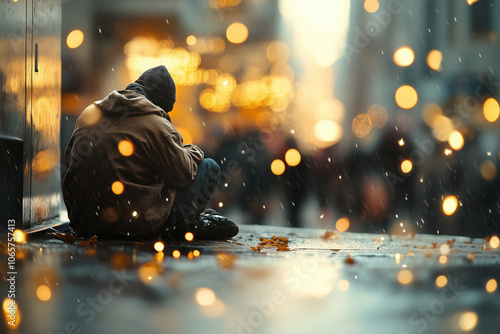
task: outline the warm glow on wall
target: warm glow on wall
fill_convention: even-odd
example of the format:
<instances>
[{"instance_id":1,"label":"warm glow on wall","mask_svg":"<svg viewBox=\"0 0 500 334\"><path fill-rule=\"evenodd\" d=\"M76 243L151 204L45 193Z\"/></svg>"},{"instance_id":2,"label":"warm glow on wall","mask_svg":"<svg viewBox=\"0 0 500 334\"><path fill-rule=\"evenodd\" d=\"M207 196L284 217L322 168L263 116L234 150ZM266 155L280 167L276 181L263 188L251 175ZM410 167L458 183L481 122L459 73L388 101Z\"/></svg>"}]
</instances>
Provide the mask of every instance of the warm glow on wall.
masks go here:
<instances>
[{"instance_id":1,"label":"warm glow on wall","mask_svg":"<svg viewBox=\"0 0 500 334\"><path fill-rule=\"evenodd\" d=\"M84 33L80 30L72 30L68 35L66 41L67 46L71 49L73 49L77 48L83 43L84 39Z\"/></svg>"}]
</instances>

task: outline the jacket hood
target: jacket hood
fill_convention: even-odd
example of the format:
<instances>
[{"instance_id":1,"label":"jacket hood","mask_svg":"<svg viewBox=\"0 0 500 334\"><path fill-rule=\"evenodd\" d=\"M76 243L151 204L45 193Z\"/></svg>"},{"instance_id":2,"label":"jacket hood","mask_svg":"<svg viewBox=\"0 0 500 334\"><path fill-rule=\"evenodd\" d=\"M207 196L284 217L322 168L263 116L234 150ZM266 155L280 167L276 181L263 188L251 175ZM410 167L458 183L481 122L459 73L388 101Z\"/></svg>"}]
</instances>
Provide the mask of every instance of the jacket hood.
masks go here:
<instances>
[{"instance_id":1,"label":"jacket hood","mask_svg":"<svg viewBox=\"0 0 500 334\"><path fill-rule=\"evenodd\" d=\"M136 88L135 85L139 85L148 99L166 112L168 112L172 110L176 100L176 86L170 74L165 66L157 66L159 67L152 68L146 71L136 80L134 84L129 85L126 89Z\"/></svg>"},{"instance_id":2,"label":"jacket hood","mask_svg":"<svg viewBox=\"0 0 500 334\"><path fill-rule=\"evenodd\" d=\"M155 114L167 118L167 114L161 108L150 101L142 94L131 90L127 90L117 91L115 90L110 93L102 100L95 102L95 103L106 116L119 116L123 117L132 116L139 116L149 114Z\"/></svg>"}]
</instances>

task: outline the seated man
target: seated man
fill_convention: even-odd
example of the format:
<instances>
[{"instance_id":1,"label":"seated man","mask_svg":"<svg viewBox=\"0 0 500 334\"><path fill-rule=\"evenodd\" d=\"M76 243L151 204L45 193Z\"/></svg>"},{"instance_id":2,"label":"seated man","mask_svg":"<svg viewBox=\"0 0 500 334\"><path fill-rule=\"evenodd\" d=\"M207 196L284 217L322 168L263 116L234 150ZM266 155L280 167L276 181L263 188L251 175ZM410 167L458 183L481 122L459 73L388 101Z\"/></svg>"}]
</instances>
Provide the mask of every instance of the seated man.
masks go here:
<instances>
[{"instance_id":1,"label":"seated man","mask_svg":"<svg viewBox=\"0 0 500 334\"><path fill-rule=\"evenodd\" d=\"M172 110L176 97L175 84L166 67L160 66L144 72L136 82L129 85L125 90L112 92L102 100L95 102L85 109L76 122L75 128L65 152L65 158L68 169L63 179L63 195L72 227L76 233L82 236L96 236L106 238L164 238L183 239L186 232L192 232L195 239L214 240L229 239L238 233L238 228L232 221L213 210L205 208L219 181L220 167L212 159L204 159L204 152L194 144L183 144L182 137L172 124L168 112Z\"/></svg>"}]
</instances>

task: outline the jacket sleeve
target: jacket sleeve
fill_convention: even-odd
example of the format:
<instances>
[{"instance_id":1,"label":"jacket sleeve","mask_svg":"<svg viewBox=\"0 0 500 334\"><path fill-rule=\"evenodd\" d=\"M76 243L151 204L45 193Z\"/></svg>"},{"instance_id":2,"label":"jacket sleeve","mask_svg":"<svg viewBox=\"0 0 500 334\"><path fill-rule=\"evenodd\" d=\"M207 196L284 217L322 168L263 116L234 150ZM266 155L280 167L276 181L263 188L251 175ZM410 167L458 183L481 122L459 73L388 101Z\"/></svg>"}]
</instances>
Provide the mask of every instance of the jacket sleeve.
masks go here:
<instances>
[{"instance_id":1,"label":"jacket sleeve","mask_svg":"<svg viewBox=\"0 0 500 334\"><path fill-rule=\"evenodd\" d=\"M196 145L190 144L183 145L181 136L178 132L174 132L169 134L154 153L153 158L157 165L158 173L168 186L177 189L186 187L191 183L195 176L198 168L198 165L204 157L203 151L198 147Z\"/></svg>"}]
</instances>

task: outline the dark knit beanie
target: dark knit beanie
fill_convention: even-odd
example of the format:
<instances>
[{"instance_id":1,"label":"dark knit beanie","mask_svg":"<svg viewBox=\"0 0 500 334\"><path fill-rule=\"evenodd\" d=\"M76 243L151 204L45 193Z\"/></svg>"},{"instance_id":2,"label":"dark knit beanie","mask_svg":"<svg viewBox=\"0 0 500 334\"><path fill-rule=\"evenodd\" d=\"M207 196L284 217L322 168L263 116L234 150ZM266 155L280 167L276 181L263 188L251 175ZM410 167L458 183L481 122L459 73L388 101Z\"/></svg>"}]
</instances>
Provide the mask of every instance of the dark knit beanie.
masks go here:
<instances>
[{"instance_id":1,"label":"dark knit beanie","mask_svg":"<svg viewBox=\"0 0 500 334\"><path fill-rule=\"evenodd\" d=\"M135 82L141 85L143 88L147 98L166 112L172 111L176 98L176 86L170 74L165 66L157 66L159 67L152 68L144 72Z\"/></svg>"}]
</instances>

